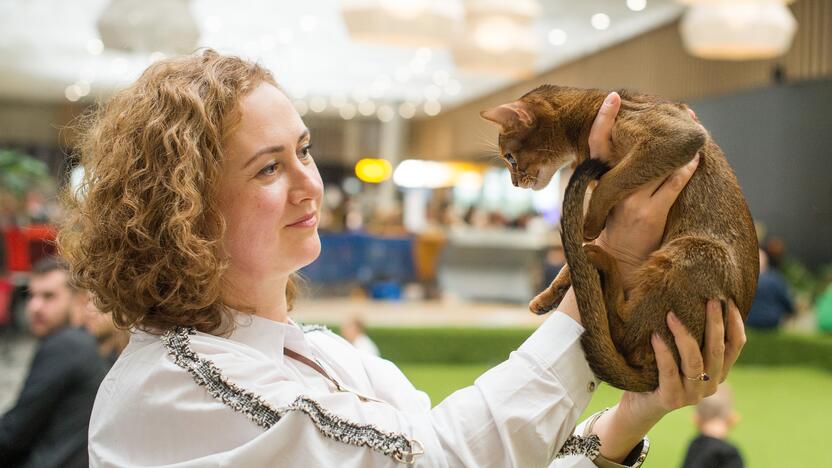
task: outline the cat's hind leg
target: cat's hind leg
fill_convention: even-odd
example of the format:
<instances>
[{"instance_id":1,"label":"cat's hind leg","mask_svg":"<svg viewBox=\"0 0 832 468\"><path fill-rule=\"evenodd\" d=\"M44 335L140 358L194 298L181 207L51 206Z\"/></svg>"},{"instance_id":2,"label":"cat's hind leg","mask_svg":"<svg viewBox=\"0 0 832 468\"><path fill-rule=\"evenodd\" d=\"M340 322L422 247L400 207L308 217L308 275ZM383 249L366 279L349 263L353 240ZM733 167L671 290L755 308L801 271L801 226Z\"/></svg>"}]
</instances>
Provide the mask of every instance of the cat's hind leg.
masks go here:
<instances>
[{"instance_id":1,"label":"cat's hind leg","mask_svg":"<svg viewBox=\"0 0 832 468\"><path fill-rule=\"evenodd\" d=\"M586 244L582 247L590 263L598 270L607 310L613 341L617 340L616 335L624 330L623 323L619 315L624 307L624 293L620 274L618 270L616 260L600 247L592 244ZM531 311L539 315L545 314L559 305L571 284L568 265L563 267L557 276L547 289L538 294L531 302L529 306Z\"/></svg>"},{"instance_id":2,"label":"cat's hind leg","mask_svg":"<svg viewBox=\"0 0 832 468\"><path fill-rule=\"evenodd\" d=\"M529 309L534 313L538 315L542 315L547 313L559 305L567 291L571 286L571 280L568 265L564 265L556 277L546 289L538 294L529 304Z\"/></svg>"},{"instance_id":3,"label":"cat's hind leg","mask_svg":"<svg viewBox=\"0 0 832 468\"><path fill-rule=\"evenodd\" d=\"M736 267L730 249L719 241L702 237L688 236L673 240L651 255L645 263L636 273L636 281L620 316L625 323L622 340L616 343L620 351L633 367L641 368L645 377L638 389L627 388L638 391L650 391L658 385L658 373L650 340L652 333L657 332L671 350L678 365L680 360L673 336L666 324L666 314L672 311L702 347L704 343L705 321L705 304L711 298L733 299L736 291L734 271Z\"/></svg>"}]
</instances>

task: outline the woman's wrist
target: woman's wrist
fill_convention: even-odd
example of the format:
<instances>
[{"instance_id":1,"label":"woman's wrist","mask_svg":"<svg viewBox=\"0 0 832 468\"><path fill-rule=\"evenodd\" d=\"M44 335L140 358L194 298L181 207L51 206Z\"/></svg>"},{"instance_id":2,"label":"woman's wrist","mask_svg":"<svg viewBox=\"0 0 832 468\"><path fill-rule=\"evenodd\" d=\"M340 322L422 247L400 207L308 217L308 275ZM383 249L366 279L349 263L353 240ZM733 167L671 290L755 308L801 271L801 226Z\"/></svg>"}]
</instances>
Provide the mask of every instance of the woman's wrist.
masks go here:
<instances>
[{"instance_id":1,"label":"woman's wrist","mask_svg":"<svg viewBox=\"0 0 832 468\"><path fill-rule=\"evenodd\" d=\"M601 442L600 455L616 464L622 462L633 449L640 443L650 430L661 418L665 413L658 411L647 414L635 414L627 406L620 403L602 414L594 424L591 432L597 435Z\"/></svg>"},{"instance_id":2,"label":"woman's wrist","mask_svg":"<svg viewBox=\"0 0 832 468\"><path fill-rule=\"evenodd\" d=\"M565 294L557 309L560 312L565 314L571 318L576 322L582 325L580 313L572 287L570 287Z\"/></svg>"}]
</instances>

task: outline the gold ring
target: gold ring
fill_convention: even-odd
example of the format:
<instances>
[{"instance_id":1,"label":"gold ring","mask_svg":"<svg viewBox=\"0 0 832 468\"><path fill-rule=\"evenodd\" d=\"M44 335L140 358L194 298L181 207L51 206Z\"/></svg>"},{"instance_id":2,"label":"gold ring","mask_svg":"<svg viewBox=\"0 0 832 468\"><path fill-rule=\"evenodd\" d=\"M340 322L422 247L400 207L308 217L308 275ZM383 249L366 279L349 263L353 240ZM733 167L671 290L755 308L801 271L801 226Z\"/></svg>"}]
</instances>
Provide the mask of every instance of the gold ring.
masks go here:
<instances>
[{"instance_id":1,"label":"gold ring","mask_svg":"<svg viewBox=\"0 0 832 468\"><path fill-rule=\"evenodd\" d=\"M685 376L688 380L704 382L710 380L710 376L707 373L703 372L702 373L698 375L695 377L691 377Z\"/></svg>"}]
</instances>

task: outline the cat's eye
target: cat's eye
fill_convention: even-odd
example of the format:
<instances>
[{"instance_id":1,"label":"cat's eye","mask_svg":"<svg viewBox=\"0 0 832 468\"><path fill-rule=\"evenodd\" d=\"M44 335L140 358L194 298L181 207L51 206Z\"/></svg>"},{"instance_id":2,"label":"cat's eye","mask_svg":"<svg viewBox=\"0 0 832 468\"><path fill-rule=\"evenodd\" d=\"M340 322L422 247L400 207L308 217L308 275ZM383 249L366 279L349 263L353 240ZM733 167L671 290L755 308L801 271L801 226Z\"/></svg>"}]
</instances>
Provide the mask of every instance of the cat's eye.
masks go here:
<instances>
[{"instance_id":1,"label":"cat's eye","mask_svg":"<svg viewBox=\"0 0 832 468\"><path fill-rule=\"evenodd\" d=\"M516 165L516 161L515 160L511 153L506 153L504 156L505 160L512 166L514 166Z\"/></svg>"}]
</instances>

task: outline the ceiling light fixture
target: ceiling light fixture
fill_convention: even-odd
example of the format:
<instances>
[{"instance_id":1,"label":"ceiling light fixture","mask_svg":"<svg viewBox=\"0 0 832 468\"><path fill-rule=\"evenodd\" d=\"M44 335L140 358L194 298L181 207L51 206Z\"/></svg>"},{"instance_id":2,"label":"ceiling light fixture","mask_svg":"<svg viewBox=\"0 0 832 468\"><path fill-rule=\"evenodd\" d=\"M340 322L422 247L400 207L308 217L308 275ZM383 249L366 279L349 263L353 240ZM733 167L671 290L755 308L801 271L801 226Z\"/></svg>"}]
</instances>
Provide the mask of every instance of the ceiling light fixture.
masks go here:
<instances>
[{"instance_id":1,"label":"ceiling light fixture","mask_svg":"<svg viewBox=\"0 0 832 468\"><path fill-rule=\"evenodd\" d=\"M105 8L98 20L97 27L103 44L107 48L132 52L150 53L156 51L184 54L190 53L196 48L200 33L199 28L191 12L189 0L112 0Z\"/></svg>"},{"instance_id":2,"label":"ceiling light fixture","mask_svg":"<svg viewBox=\"0 0 832 468\"><path fill-rule=\"evenodd\" d=\"M692 5L685 14L680 24L680 30L685 48L690 54L701 58L721 60L758 60L774 58L782 55L790 49L797 27L797 21L783 1L773 0L740 0L731 2L706 1Z\"/></svg>"},{"instance_id":3,"label":"ceiling light fixture","mask_svg":"<svg viewBox=\"0 0 832 468\"><path fill-rule=\"evenodd\" d=\"M542 13L538 0L515 0L510 2L497 0L466 0L466 34L452 48L453 57L457 68L469 72L495 74L518 78L527 77L533 74L540 47L538 38L533 29L533 21Z\"/></svg>"},{"instance_id":4,"label":"ceiling light fixture","mask_svg":"<svg viewBox=\"0 0 832 468\"><path fill-rule=\"evenodd\" d=\"M340 0L341 13L351 38L356 41L387 45L446 47L462 26L463 13L458 2L443 0Z\"/></svg>"},{"instance_id":5,"label":"ceiling light fixture","mask_svg":"<svg viewBox=\"0 0 832 468\"><path fill-rule=\"evenodd\" d=\"M605 30L609 28L611 21L609 16L603 13L597 13L592 16L590 21L593 27L598 30Z\"/></svg>"}]
</instances>

